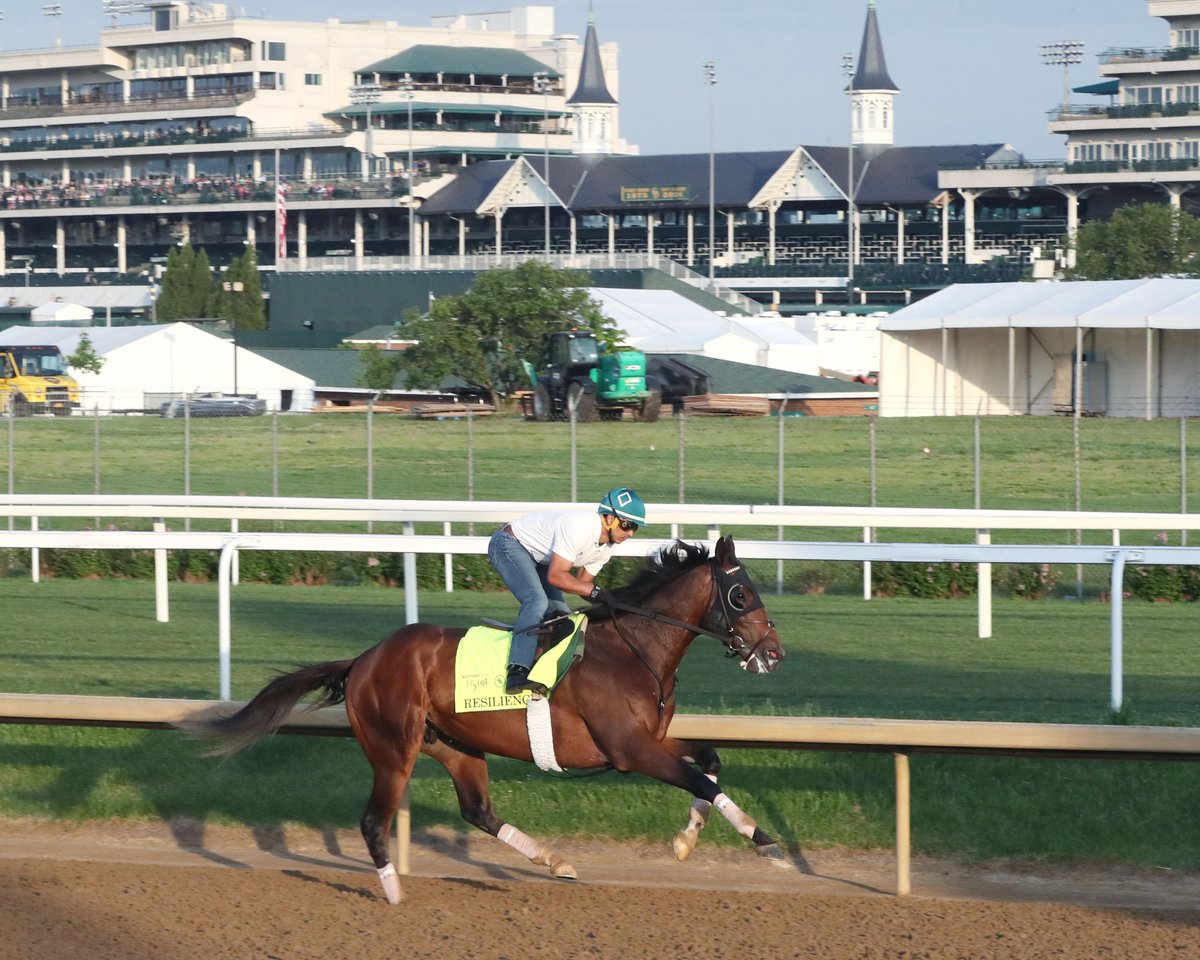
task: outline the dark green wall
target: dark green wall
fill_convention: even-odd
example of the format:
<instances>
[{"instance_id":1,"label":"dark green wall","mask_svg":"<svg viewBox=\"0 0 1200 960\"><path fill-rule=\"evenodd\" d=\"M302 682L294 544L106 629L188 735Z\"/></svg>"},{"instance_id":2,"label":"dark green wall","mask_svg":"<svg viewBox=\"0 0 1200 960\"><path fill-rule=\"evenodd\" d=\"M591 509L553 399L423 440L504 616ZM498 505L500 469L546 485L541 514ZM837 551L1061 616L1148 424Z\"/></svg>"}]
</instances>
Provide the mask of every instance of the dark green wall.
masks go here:
<instances>
[{"instance_id":1,"label":"dark green wall","mask_svg":"<svg viewBox=\"0 0 1200 960\"><path fill-rule=\"evenodd\" d=\"M269 324L268 331L243 331L238 340L248 347L330 347L346 337L376 325L396 323L410 307L424 313L431 297L461 294L469 288L476 274L472 271L385 272L288 272L273 275L270 279ZM711 309L727 310L728 306L691 286L655 270L596 270L589 272L593 286L635 289L671 289Z\"/></svg>"}]
</instances>

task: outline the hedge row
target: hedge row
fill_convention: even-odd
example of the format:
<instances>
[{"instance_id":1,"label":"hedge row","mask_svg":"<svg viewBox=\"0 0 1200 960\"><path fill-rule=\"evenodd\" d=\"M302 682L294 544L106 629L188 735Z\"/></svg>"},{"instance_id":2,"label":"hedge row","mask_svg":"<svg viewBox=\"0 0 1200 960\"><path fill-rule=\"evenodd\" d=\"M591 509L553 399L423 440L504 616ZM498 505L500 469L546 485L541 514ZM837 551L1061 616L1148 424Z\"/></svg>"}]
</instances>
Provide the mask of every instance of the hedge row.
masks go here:
<instances>
[{"instance_id":1,"label":"hedge row","mask_svg":"<svg viewBox=\"0 0 1200 960\"><path fill-rule=\"evenodd\" d=\"M403 585L403 555L385 554L243 551L238 556L240 581L284 585ZM879 597L903 596L936 599L967 597L978 592L977 568L973 564L875 562L872 568L873 591ZM131 578L148 579L154 576L153 551L111 550L44 549L40 551L41 576L80 579ZM1129 566L1125 574L1125 596L1155 602L1194 601L1200 598L1200 566ZM813 561L788 564L784 582L789 591L814 595L833 590L852 592L861 577L861 565ZM1059 571L1050 565L1014 564L994 567L994 589L1013 598L1040 599L1052 594L1059 580ZM216 580L218 554L208 551L170 551L167 556L169 578L182 581L209 582ZM503 583L483 556L453 556L453 576L455 589L503 590ZM445 583L444 556L423 554L417 557L417 581L420 588L437 589ZM9 549L0 552L0 575L28 576L29 552ZM624 582L636 561L619 558L606 571L605 579L612 583Z\"/></svg>"}]
</instances>

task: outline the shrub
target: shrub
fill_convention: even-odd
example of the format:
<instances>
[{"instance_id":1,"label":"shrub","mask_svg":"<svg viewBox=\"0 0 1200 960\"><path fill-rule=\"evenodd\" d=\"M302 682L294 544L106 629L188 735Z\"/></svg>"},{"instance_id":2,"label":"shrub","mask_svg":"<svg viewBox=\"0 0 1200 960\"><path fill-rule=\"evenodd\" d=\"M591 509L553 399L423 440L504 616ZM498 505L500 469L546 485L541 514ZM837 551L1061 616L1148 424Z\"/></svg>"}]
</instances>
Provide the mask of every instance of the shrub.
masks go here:
<instances>
[{"instance_id":1,"label":"shrub","mask_svg":"<svg viewBox=\"0 0 1200 960\"><path fill-rule=\"evenodd\" d=\"M861 564L836 563L827 561L802 561L786 566L784 581L788 591L813 596L823 595L831 586L848 582L848 571L861 572Z\"/></svg>"},{"instance_id":2,"label":"shrub","mask_svg":"<svg viewBox=\"0 0 1200 960\"><path fill-rule=\"evenodd\" d=\"M995 579L996 584L1012 598L1037 600L1043 598L1053 591L1060 578L1058 571L1049 564L1009 564L1000 566Z\"/></svg>"},{"instance_id":3,"label":"shrub","mask_svg":"<svg viewBox=\"0 0 1200 960\"><path fill-rule=\"evenodd\" d=\"M935 599L949 599L970 596L977 591L977 567L973 564L947 563L910 563L883 561L872 564L873 593L880 597L905 596Z\"/></svg>"},{"instance_id":4,"label":"shrub","mask_svg":"<svg viewBox=\"0 0 1200 960\"><path fill-rule=\"evenodd\" d=\"M1124 575L1124 589L1127 595L1134 598L1155 602L1193 601L1200 598L1200 568L1193 566L1154 565L1150 566L1127 566Z\"/></svg>"}]
</instances>

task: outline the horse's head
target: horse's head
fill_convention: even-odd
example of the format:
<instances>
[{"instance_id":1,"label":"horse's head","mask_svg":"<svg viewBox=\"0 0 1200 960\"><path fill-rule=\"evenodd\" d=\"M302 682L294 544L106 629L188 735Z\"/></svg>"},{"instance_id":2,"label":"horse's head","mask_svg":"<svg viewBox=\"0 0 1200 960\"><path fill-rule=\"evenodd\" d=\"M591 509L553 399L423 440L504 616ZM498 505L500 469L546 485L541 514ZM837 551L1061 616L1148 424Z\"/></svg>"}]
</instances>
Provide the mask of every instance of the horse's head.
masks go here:
<instances>
[{"instance_id":1,"label":"horse's head","mask_svg":"<svg viewBox=\"0 0 1200 960\"><path fill-rule=\"evenodd\" d=\"M784 655L773 621L769 618L759 590L736 557L732 536L718 539L712 563L714 594L703 623L705 629L721 636L731 656L739 656L743 670L753 673L767 673L778 667Z\"/></svg>"}]
</instances>

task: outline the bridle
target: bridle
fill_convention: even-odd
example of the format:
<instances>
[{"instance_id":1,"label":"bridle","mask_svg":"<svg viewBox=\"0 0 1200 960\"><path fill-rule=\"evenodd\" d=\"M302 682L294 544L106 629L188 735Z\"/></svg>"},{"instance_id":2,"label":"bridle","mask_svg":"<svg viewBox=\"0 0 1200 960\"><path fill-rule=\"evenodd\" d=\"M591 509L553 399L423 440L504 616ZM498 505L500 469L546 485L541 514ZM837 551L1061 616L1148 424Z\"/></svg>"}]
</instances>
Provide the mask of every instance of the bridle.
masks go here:
<instances>
[{"instance_id":1,"label":"bridle","mask_svg":"<svg viewBox=\"0 0 1200 960\"><path fill-rule=\"evenodd\" d=\"M746 622L763 625L767 628L753 645L737 632L737 626L748 614L766 607L741 563L726 571L715 557L710 559L715 594L699 626L667 615L617 601L615 608L631 614L685 629L695 634L709 636L721 641L726 648L726 657L741 657L743 670L754 659L759 658L758 649L776 624L768 618ZM659 687L659 713L665 709L665 689L662 679L645 654L625 633L615 618L611 621L619 637L639 658L654 677Z\"/></svg>"}]
</instances>

